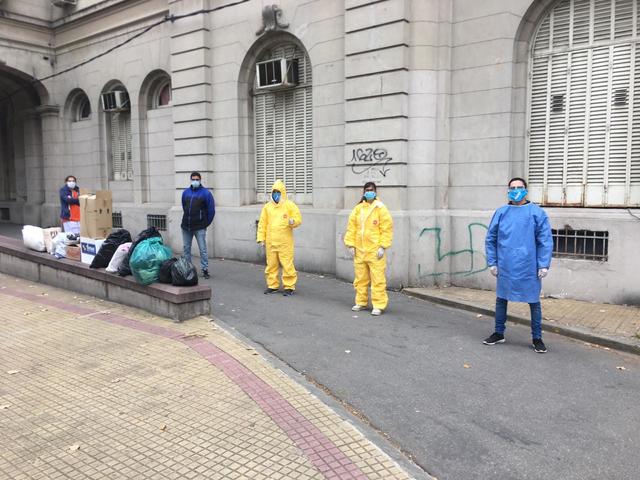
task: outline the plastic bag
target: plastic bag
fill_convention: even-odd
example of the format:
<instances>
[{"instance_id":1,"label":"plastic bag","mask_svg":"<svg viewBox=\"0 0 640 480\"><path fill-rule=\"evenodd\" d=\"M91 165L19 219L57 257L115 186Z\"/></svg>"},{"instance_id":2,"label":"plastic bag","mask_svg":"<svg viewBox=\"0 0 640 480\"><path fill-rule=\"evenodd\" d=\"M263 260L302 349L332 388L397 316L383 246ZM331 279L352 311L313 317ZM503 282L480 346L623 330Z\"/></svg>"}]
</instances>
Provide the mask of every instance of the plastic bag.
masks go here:
<instances>
[{"instance_id":1,"label":"plastic bag","mask_svg":"<svg viewBox=\"0 0 640 480\"><path fill-rule=\"evenodd\" d=\"M128 255L122 262L118 270L118 275L122 276L126 276L131 275L130 260L132 254L139 243L149 238L158 237L162 238L158 230L154 227L149 227L141 232L136 239L132 244Z\"/></svg>"},{"instance_id":2,"label":"plastic bag","mask_svg":"<svg viewBox=\"0 0 640 480\"><path fill-rule=\"evenodd\" d=\"M184 257L180 257L177 262L174 263L171 269L172 284L175 286L193 286L198 284L198 277L196 267Z\"/></svg>"},{"instance_id":3,"label":"plastic bag","mask_svg":"<svg viewBox=\"0 0 640 480\"><path fill-rule=\"evenodd\" d=\"M93 259L90 268L106 268L111 260L118 246L125 243L132 241L129 231L123 229L112 232L102 244L99 250Z\"/></svg>"},{"instance_id":4,"label":"plastic bag","mask_svg":"<svg viewBox=\"0 0 640 480\"><path fill-rule=\"evenodd\" d=\"M162 237L152 237L141 242L137 245L134 251L130 256L129 264L132 272L137 281L145 286L158 281L160 267L162 263L172 257L172 251L167 247L163 245Z\"/></svg>"},{"instance_id":5,"label":"plastic bag","mask_svg":"<svg viewBox=\"0 0 640 480\"><path fill-rule=\"evenodd\" d=\"M22 230L22 233L24 246L32 250L43 252L46 250L44 238L44 232L42 228L34 226L29 225L25 225Z\"/></svg>"},{"instance_id":6,"label":"plastic bag","mask_svg":"<svg viewBox=\"0 0 640 480\"><path fill-rule=\"evenodd\" d=\"M56 236L52 241L52 255L59 259L66 257L66 234L62 233Z\"/></svg>"},{"instance_id":7,"label":"plastic bag","mask_svg":"<svg viewBox=\"0 0 640 480\"><path fill-rule=\"evenodd\" d=\"M119 267L123 261L128 255L131 246L131 242L127 242L117 247L117 248L106 269L107 272L112 273L116 273Z\"/></svg>"},{"instance_id":8,"label":"plastic bag","mask_svg":"<svg viewBox=\"0 0 640 480\"><path fill-rule=\"evenodd\" d=\"M162 263L159 273L159 282L163 283L172 284L172 267L177 260L176 258L172 258Z\"/></svg>"}]
</instances>

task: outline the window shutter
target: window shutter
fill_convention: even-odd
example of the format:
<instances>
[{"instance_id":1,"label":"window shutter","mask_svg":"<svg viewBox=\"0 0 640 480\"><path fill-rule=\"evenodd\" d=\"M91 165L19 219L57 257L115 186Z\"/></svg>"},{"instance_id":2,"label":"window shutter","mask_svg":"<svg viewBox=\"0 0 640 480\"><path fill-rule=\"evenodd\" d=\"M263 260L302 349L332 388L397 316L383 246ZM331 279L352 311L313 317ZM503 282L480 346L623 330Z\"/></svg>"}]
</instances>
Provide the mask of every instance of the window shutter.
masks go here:
<instances>
[{"instance_id":1,"label":"window shutter","mask_svg":"<svg viewBox=\"0 0 640 480\"><path fill-rule=\"evenodd\" d=\"M638 0L561 0L540 23L532 50L530 81L528 158L531 199L549 204L596 206L640 206L640 85L636 71L640 66L640 59L634 29L638 30Z\"/></svg>"},{"instance_id":2,"label":"window shutter","mask_svg":"<svg viewBox=\"0 0 640 480\"><path fill-rule=\"evenodd\" d=\"M120 118L120 113L110 113L111 139L111 150L112 168L113 180L120 180L121 176L124 171L124 158L122 146L120 139L121 139L120 129L121 127Z\"/></svg>"},{"instance_id":3,"label":"window shutter","mask_svg":"<svg viewBox=\"0 0 640 480\"><path fill-rule=\"evenodd\" d=\"M307 57L293 45L288 44L275 47L259 61L275 58L298 59L300 84L295 88L265 92L256 92L254 96L254 130L256 158L256 191L259 201L265 200L272 183L277 179L283 180L292 199L304 203L310 202L312 190L312 108L311 69Z\"/></svg>"}]
</instances>

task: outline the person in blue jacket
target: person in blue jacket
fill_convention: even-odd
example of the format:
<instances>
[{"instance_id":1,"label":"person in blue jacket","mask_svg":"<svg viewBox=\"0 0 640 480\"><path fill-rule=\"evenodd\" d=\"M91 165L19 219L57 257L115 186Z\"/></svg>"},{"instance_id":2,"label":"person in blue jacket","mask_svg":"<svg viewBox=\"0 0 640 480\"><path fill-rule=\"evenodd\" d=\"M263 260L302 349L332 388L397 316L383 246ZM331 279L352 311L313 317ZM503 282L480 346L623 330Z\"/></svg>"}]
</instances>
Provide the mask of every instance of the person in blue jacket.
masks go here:
<instances>
[{"instance_id":1,"label":"person in blue jacket","mask_svg":"<svg viewBox=\"0 0 640 480\"><path fill-rule=\"evenodd\" d=\"M183 241L183 255L189 261L191 261L191 249L193 238L195 235L199 250L202 276L206 279L210 278L208 268L208 256L206 240L206 229L213 221L215 214L215 202L212 193L201 184L201 174L198 172L192 172L190 177L191 185L183 191L182 198L183 215L181 225Z\"/></svg>"},{"instance_id":2,"label":"person in blue jacket","mask_svg":"<svg viewBox=\"0 0 640 480\"><path fill-rule=\"evenodd\" d=\"M532 341L535 352L544 354L547 350L542 340L542 316L540 300L541 281L547 274L550 267L553 248L553 239L548 216L541 207L527 200L527 185L524 179L517 177L510 180L508 187L508 204L496 210L491 221L486 238L485 245L487 263L492 274L497 277L495 324L495 332L482 343L492 345L505 342L504 336L508 301L525 302L530 304Z\"/></svg>"}]
</instances>

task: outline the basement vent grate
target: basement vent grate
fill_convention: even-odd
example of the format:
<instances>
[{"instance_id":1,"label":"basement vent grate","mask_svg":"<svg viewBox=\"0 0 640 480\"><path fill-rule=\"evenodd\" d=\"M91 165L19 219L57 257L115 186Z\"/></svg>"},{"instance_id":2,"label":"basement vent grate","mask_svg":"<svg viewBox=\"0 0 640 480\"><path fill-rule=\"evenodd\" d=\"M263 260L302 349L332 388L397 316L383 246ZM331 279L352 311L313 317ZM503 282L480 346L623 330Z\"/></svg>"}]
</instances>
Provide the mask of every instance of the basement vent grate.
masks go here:
<instances>
[{"instance_id":1,"label":"basement vent grate","mask_svg":"<svg viewBox=\"0 0 640 480\"><path fill-rule=\"evenodd\" d=\"M557 258L568 258L608 262L608 251L609 231L603 231L578 230L564 229L556 230L552 229L553 243L553 256Z\"/></svg>"},{"instance_id":2,"label":"basement vent grate","mask_svg":"<svg viewBox=\"0 0 640 480\"><path fill-rule=\"evenodd\" d=\"M151 214L147 216L147 228L156 227L160 231L167 231L167 219L166 215L157 215Z\"/></svg>"},{"instance_id":3,"label":"basement vent grate","mask_svg":"<svg viewBox=\"0 0 640 480\"><path fill-rule=\"evenodd\" d=\"M123 222L122 213L120 212L113 212L112 214L112 218L113 228L123 228Z\"/></svg>"}]
</instances>

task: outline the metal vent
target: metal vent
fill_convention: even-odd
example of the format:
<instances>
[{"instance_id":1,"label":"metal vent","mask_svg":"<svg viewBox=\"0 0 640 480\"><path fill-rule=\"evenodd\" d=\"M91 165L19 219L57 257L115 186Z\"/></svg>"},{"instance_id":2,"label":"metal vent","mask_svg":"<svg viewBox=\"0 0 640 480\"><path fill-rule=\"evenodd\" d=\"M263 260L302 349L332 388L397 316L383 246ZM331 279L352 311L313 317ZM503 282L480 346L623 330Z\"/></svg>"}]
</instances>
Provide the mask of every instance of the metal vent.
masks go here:
<instances>
[{"instance_id":1,"label":"metal vent","mask_svg":"<svg viewBox=\"0 0 640 480\"><path fill-rule=\"evenodd\" d=\"M166 215L159 215L151 214L147 216L147 228L154 227L161 231L167 231L167 219Z\"/></svg>"},{"instance_id":2,"label":"metal vent","mask_svg":"<svg viewBox=\"0 0 640 480\"><path fill-rule=\"evenodd\" d=\"M613 95L614 101L614 105L619 106L624 106L628 104L629 96L629 92L628 88L620 88L622 89L617 89L615 90Z\"/></svg>"},{"instance_id":3,"label":"metal vent","mask_svg":"<svg viewBox=\"0 0 640 480\"><path fill-rule=\"evenodd\" d=\"M554 230L553 228L552 233L554 246L553 249L553 257L560 258L568 258L598 261L608 261L608 249L609 231L603 231L577 230L566 229Z\"/></svg>"},{"instance_id":4,"label":"metal vent","mask_svg":"<svg viewBox=\"0 0 640 480\"><path fill-rule=\"evenodd\" d=\"M112 219L113 227L114 229L119 228L123 228L123 222L122 213L120 212L113 212L112 215Z\"/></svg>"},{"instance_id":5,"label":"metal vent","mask_svg":"<svg viewBox=\"0 0 640 480\"><path fill-rule=\"evenodd\" d=\"M552 95L551 100L551 108L552 112L563 112L565 107L565 96L566 95L563 94L559 95Z\"/></svg>"}]
</instances>

